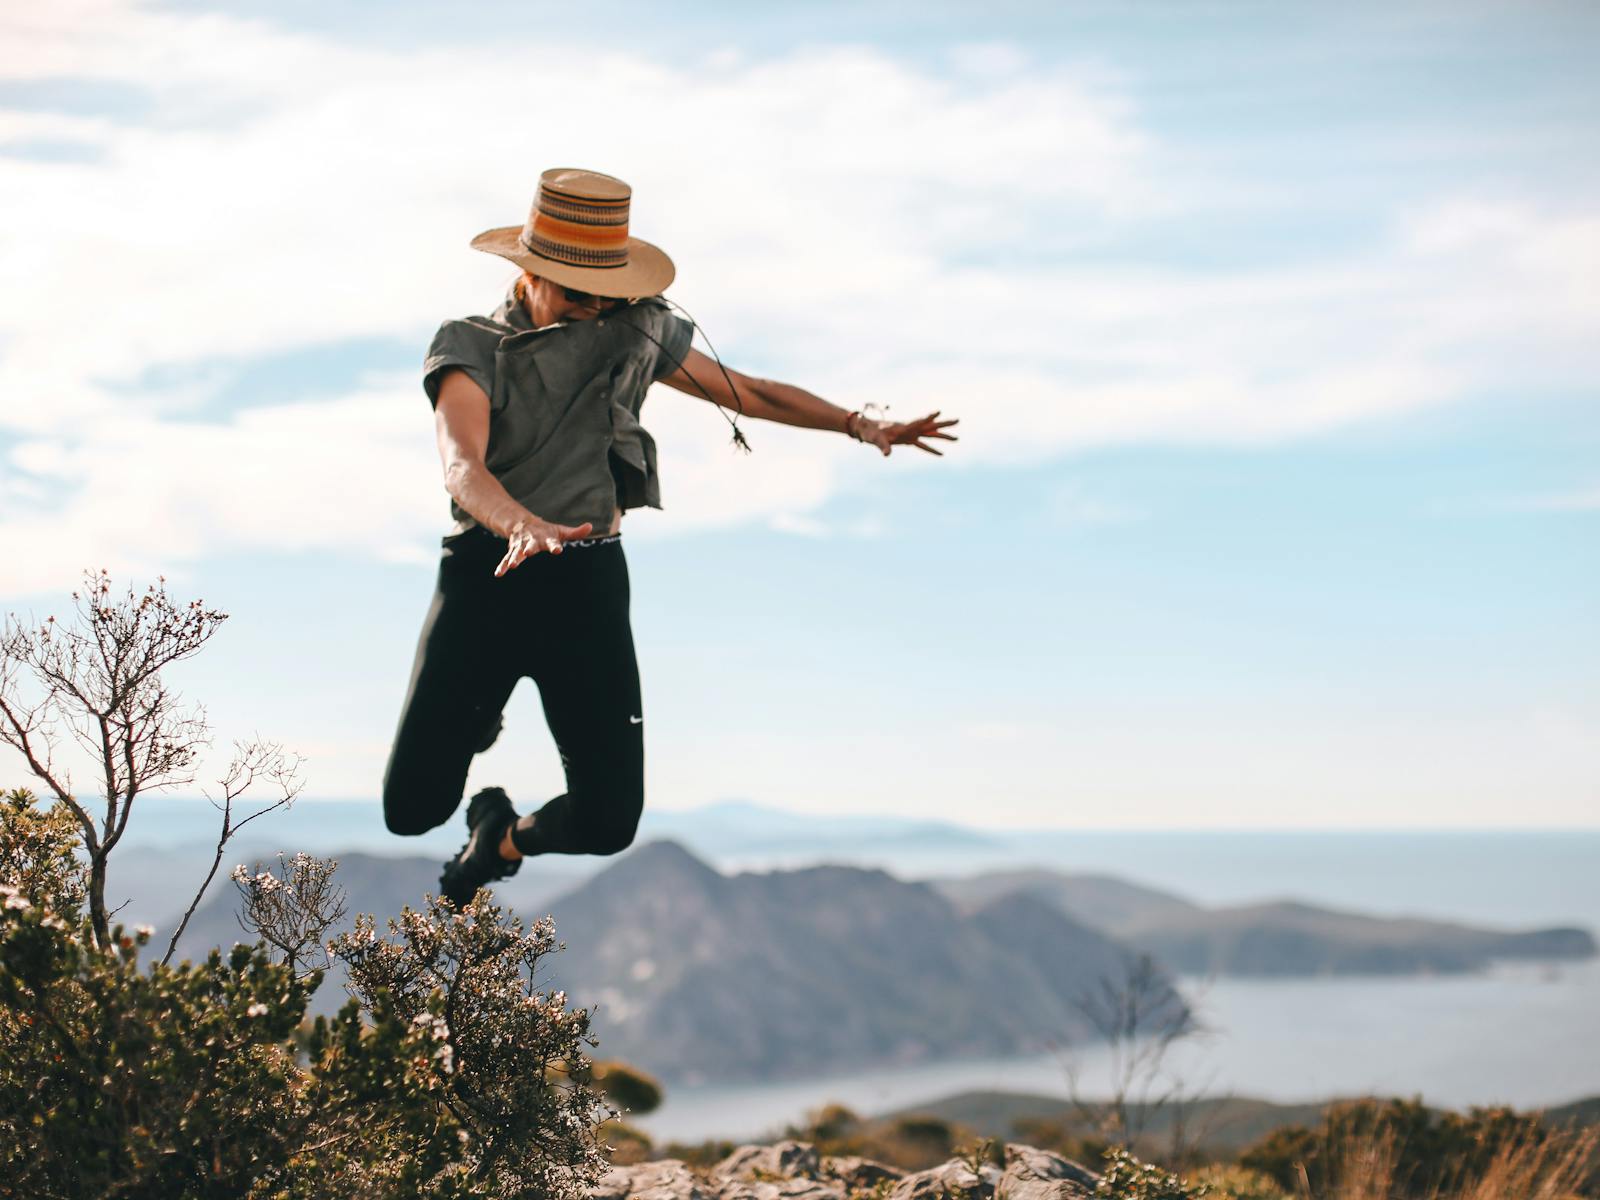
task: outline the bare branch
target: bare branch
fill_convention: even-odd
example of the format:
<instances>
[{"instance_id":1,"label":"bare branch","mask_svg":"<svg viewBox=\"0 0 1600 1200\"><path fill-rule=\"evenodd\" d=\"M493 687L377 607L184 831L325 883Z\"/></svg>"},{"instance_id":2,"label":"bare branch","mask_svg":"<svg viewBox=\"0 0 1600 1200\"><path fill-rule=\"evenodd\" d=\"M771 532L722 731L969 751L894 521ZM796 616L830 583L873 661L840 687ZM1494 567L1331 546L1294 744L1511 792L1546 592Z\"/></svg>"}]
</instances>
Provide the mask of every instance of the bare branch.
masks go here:
<instances>
[{"instance_id":1,"label":"bare branch","mask_svg":"<svg viewBox=\"0 0 1600 1200\"><path fill-rule=\"evenodd\" d=\"M209 740L204 710L180 711L178 698L161 680L161 670L198 652L228 617L196 600L180 606L166 594L164 578L137 594L131 586L123 597L113 597L108 573L89 570L80 589L72 593L76 620L25 623L8 615L0 641L0 740L19 751L30 772L71 809L80 825L89 859L89 911L97 942L106 946L110 932L104 894L107 858L124 833L136 798L143 792L193 782L193 766ZM74 794L69 774L55 766L54 749L68 735L98 764L104 809L99 821ZM298 786L286 782L291 769L267 773L284 790L283 804L292 799ZM25 697L18 683L26 677L35 685Z\"/></svg>"},{"instance_id":2,"label":"bare branch","mask_svg":"<svg viewBox=\"0 0 1600 1200\"><path fill-rule=\"evenodd\" d=\"M1120 977L1103 975L1073 1003L1107 1048L1110 1060L1110 1095L1093 1121L1100 1134L1125 1145L1139 1135L1152 1115L1181 1094L1181 1088L1156 1097L1154 1089L1169 1050L1177 1041L1203 1031L1186 1003L1150 954L1126 955ZM1092 1109L1078 1094L1076 1070L1069 1070L1069 1091L1078 1113L1088 1118ZM1137 1120L1132 1109L1137 1104Z\"/></svg>"},{"instance_id":3,"label":"bare branch","mask_svg":"<svg viewBox=\"0 0 1600 1200\"><path fill-rule=\"evenodd\" d=\"M252 741L235 741L235 754L219 785L223 793L220 804L207 793L207 799L222 812L222 823L212 863L195 896L173 934L162 962L169 963L184 931L215 876L227 844L240 828L261 815L291 805L303 786L298 772L302 761L297 755L288 755L280 744L261 740L258 735ZM258 779L270 782L279 794L277 798L238 822L233 821L233 805Z\"/></svg>"}]
</instances>

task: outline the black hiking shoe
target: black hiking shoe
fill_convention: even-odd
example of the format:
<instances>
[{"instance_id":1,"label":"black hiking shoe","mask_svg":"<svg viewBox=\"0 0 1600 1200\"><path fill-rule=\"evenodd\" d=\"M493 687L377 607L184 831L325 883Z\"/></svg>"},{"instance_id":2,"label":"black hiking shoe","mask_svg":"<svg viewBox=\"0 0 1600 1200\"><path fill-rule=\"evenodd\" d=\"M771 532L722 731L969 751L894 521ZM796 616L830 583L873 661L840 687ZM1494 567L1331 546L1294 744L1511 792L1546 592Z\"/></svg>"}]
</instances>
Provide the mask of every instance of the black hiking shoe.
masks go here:
<instances>
[{"instance_id":1,"label":"black hiking shoe","mask_svg":"<svg viewBox=\"0 0 1600 1200\"><path fill-rule=\"evenodd\" d=\"M497 786L481 790L472 797L467 810L468 840L456 857L445 863L440 879L441 895L458 909L466 908L483 884L514 876L521 867L521 860L507 860L500 855L499 847L507 829L518 817L505 791Z\"/></svg>"}]
</instances>

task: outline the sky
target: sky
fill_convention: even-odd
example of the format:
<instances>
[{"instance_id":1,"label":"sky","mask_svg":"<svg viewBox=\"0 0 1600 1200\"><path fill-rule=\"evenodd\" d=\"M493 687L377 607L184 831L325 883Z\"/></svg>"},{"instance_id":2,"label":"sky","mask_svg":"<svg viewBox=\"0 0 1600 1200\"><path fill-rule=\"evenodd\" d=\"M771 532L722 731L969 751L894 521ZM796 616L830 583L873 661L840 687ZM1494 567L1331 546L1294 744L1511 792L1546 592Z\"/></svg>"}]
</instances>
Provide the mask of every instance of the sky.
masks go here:
<instances>
[{"instance_id":1,"label":"sky","mask_svg":"<svg viewBox=\"0 0 1600 1200\"><path fill-rule=\"evenodd\" d=\"M819 815L871 811L1010 828L1600 828L1600 160L1599 10L1585 4L656 4L260 5L67 0L0 12L0 613L65 615L85 568L225 609L231 618L171 682L206 711L215 739L195 787L220 774L231 740L259 733L303 755L305 797L377 797L449 515L419 363L440 321L494 308L514 270L466 245L483 228L521 222L544 168L573 165L621 176L633 187L632 232L668 250L679 270L671 291L731 367L802 386L843 407L961 418L941 459L902 446L888 459L839 435L746 421L747 457L705 402L657 387L642 414L659 445L663 507L623 519L646 716L647 804L670 810L738 798ZM563 789L532 682L523 682L467 786L504 785L524 811ZM584 637L582 613L530 637ZM20 760L5 751L0 783L26 782Z\"/></svg>"}]
</instances>

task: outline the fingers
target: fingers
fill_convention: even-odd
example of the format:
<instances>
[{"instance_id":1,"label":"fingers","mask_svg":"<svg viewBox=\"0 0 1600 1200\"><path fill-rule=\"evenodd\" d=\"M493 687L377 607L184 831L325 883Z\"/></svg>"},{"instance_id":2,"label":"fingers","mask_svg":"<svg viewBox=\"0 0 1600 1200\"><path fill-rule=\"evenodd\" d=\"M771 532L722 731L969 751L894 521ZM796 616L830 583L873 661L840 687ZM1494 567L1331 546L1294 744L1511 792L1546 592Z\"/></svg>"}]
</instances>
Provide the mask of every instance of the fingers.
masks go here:
<instances>
[{"instance_id":1,"label":"fingers","mask_svg":"<svg viewBox=\"0 0 1600 1200\"><path fill-rule=\"evenodd\" d=\"M501 577L519 565L528 558L540 551L537 543L525 543L518 545L514 545L509 549L495 570L495 577Z\"/></svg>"},{"instance_id":2,"label":"fingers","mask_svg":"<svg viewBox=\"0 0 1600 1200\"><path fill-rule=\"evenodd\" d=\"M553 554L563 553L565 542L588 537L593 531L593 522L585 522L576 526L546 525L537 533L530 529L519 530L510 540L507 551L495 570L495 577L501 577L528 559L541 552Z\"/></svg>"},{"instance_id":3,"label":"fingers","mask_svg":"<svg viewBox=\"0 0 1600 1200\"><path fill-rule=\"evenodd\" d=\"M559 552L560 546L559 539L552 537L539 538L530 534L516 536L511 539L507 552L496 569L495 576L501 577L531 557L543 551Z\"/></svg>"}]
</instances>

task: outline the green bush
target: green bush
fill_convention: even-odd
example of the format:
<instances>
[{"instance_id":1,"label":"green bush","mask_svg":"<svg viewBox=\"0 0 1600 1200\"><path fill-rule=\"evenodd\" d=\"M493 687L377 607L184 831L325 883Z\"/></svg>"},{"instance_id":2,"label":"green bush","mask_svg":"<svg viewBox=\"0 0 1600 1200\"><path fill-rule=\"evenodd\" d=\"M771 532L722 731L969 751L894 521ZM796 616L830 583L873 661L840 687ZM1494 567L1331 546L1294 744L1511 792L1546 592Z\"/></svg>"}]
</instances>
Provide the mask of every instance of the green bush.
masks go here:
<instances>
[{"instance_id":1,"label":"green bush","mask_svg":"<svg viewBox=\"0 0 1600 1200\"><path fill-rule=\"evenodd\" d=\"M1114 1148L1105 1154L1105 1164L1093 1195L1110 1200L1198 1200L1211 1194L1211 1189L1205 1184L1189 1185L1178 1177L1153 1164L1143 1162L1124 1149Z\"/></svg>"},{"instance_id":2,"label":"green bush","mask_svg":"<svg viewBox=\"0 0 1600 1200\"><path fill-rule=\"evenodd\" d=\"M958 1134L950 1122L937 1116L914 1114L897 1118L891 1127L890 1136L930 1153L940 1162L952 1156Z\"/></svg>"},{"instance_id":3,"label":"green bush","mask_svg":"<svg viewBox=\"0 0 1600 1200\"><path fill-rule=\"evenodd\" d=\"M565 996L533 991L532 970L554 941L548 921L527 934L484 897L459 915L439 901L390 923L386 939L364 915L351 933L329 945L348 965L354 996L335 1017L302 1027L307 1001L323 976L272 961L264 944L213 952L201 963L139 964L151 930L114 927L104 949L83 906L83 865L73 856L73 818L60 804L40 811L29 792L0 796L0 1113L0 1167L8 1194L42 1197L210 1198L292 1200L404 1197L457 1198L537 1193L552 1200L577 1200L607 1167L593 1130L606 1115L597 1092L582 1082L589 1013L565 1010Z\"/></svg>"},{"instance_id":4,"label":"green bush","mask_svg":"<svg viewBox=\"0 0 1600 1200\"><path fill-rule=\"evenodd\" d=\"M590 1070L584 1081L591 1082L609 1100L625 1113L635 1116L645 1115L657 1109L662 1102L663 1090L658 1080L638 1068L617 1061L605 1061L590 1063Z\"/></svg>"}]
</instances>

